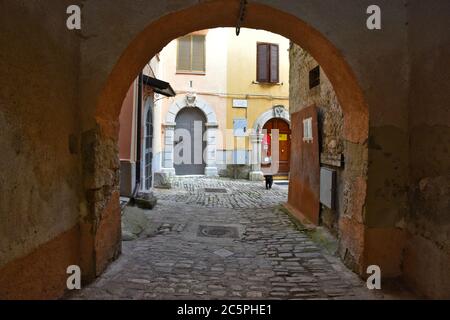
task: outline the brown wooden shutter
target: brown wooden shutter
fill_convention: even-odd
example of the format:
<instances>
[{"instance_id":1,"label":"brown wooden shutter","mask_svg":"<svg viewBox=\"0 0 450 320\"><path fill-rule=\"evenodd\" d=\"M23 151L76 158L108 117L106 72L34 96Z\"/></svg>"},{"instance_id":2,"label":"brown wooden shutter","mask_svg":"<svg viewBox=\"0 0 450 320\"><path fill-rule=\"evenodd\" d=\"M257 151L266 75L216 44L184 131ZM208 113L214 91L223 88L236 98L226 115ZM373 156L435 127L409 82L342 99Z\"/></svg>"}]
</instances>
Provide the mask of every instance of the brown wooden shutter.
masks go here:
<instances>
[{"instance_id":1,"label":"brown wooden shutter","mask_svg":"<svg viewBox=\"0 0 450 320\"><path fill-rule=\"evenodd\" d=\"M270 61L270 44L258 43L257 46L257 81L260 82L269 82L270 78L270 71L269 67Z\"/></svg>"},{"instance_id":2,"label":"brown wooden shutter","mask_svg":"<svg viewBox=\"0 0 450 320\"><path fill-rule=\"evenodd\" d=\"M270 47L270 82L273 83L278 83L279 81L279 46L275 44L271 44Z\"/></svg>"},{"instance_id":3,"label":"brown wooden shutter","mask_svg":"<svg viewBox=\"0 0 450 320\"><path fill-rule=\"evenodd\" d=\"M205 70L205 38L204 34L199 36L193 36L192 39L192 65L191 67L192 71L204 72Z\"/></svg>"},{"instance_id":4,"label":"brown wooden shutter","mask_svg":"<svg viewBox=\"0 0 450 320\"><path fill-rule=\"evenodd\" d=\"M178 45L177 66L177 70L180 71L189 71L191 68L191 37L189 36L184 36L186 37L179 38L178 41Z\"/></svg>"}]
</instances>

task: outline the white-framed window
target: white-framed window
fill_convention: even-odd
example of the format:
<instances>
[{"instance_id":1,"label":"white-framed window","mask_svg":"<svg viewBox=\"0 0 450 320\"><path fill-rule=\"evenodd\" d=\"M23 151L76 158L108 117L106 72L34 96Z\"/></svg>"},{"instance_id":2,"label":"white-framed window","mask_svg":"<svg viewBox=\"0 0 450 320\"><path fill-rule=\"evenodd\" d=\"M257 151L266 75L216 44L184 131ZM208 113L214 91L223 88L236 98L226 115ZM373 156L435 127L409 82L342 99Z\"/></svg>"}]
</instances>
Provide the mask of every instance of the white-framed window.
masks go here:
<instances>
[{"instance_id":1,"label":"white-framed window","mask_svg":"<svg viewBox=\"0 0 450 320\"><path fill-rule=\"evenodd\" d=\"M312 142L313 140L312 120L312 118L308 118L303 120L303 141L306 142Z\"/></svg>"},{"instance_id":2,"label":"white-framed window","mask_svg":"<svg viewBox=\"0 0 450 320\"><path fill-rule=\"evenodd\" d=\"M150 190L152 186L152 171L153 149L153 116L152 103L148 108L148 109L145 115L144 144L144 155L143 159L144 163L143 162L144 168L144 178L143 176L144 181L143 185L145 190Z\"/></svg>"}]
</instances>

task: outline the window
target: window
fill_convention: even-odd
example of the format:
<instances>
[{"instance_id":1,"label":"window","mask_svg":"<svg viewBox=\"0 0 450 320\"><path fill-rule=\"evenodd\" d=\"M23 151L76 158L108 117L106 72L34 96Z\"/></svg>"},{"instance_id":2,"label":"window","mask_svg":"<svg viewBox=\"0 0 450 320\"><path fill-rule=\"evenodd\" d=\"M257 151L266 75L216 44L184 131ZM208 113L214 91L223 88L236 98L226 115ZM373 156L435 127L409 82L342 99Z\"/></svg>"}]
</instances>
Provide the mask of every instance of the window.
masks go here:
<instances>
[{"instance_id":1,"label":"window","mask_svg":"<svg viewBox=\"0 0 450 320\"><path fill-rule=\"evenodd\" d=\"M152 105L150 105L147 112L145 120L145 130L144 161L144 185L146 190L150 190L152 185L152 163L153 153L152 147L153 141L153 132L152 109Z\"/></svg>"},{"instance_id":2,"label":"window","mask_svg":"<svg viewBox=\"0 0 450 320\"><path fill-rule=\"evenodd\" d=\"M311 89L319 85L320 85L320 67L318 66L309 71L309 88Z\"/></svg>"},{"instance_id":3,"label":"window","mask_svg":"<svg viewBox=\"0 0 450 320\"><path fill-rule=\"evenodd\" d=\"M279 83L279 47L277 44L263 43L257 43L257 81L261 83Z\"/></svg>"},{"instance_id":4,"label":"window","mask_svg":"<svg viewBox=\"0 0 450 320\"><path fill-rule=\"evenodd\" d=\"M205 73L205 35L189 35L178 39L177 66L177 72L199 73L201 74Z\"/></svg>"},{"instance_id":5,"label":"window","mask_svg":"<svg viewBox=\"0 0 450 320\"><path fill-rule=\"evenodd\" d=\"M303 120L303 141L308 143L313 141L313 137L312 122L312 118L308 118Z\"/></svg>"}]
</instances>

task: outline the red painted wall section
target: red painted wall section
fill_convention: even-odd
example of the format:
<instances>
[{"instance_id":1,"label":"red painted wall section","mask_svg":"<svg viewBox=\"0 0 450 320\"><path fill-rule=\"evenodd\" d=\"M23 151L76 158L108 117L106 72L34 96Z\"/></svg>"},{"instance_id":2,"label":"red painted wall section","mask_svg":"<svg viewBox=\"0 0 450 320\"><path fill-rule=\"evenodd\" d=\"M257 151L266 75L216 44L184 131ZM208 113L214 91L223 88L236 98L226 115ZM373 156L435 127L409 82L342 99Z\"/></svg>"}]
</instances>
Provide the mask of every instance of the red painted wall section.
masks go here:
<instances>
[{"instance_id":1,"label":"red painted wall section","mask_svg":"<svg viewBox=\"0 0 450 320\"><path fill-rule=\"evenodd\" d=\"M318 131L317 108L313 105L291 114L292 134L292 149L297 151L291 153L291 164L288 205L293 209L293 213L301 219L305 218L315 225L319 225L320 201L319 197L320 193L320 169ZM312 126L313 140L310 142L303 141L303 119L312 118Z\"/></svg>"},{"instance_id":2,"label":"red painted wall section","mask_svg":"<svg viewBox=\"0 0 450 320\"><path fill-rule=\"evenodd\" d=\"M123 102L121 111L119 119L120 124L119 141L119 154L120 160L131 160L131 148L133 123L133 119L134 113L133 114L134 102L134 81L129 89L125 98Z\"/></svg>"}]
</instances>

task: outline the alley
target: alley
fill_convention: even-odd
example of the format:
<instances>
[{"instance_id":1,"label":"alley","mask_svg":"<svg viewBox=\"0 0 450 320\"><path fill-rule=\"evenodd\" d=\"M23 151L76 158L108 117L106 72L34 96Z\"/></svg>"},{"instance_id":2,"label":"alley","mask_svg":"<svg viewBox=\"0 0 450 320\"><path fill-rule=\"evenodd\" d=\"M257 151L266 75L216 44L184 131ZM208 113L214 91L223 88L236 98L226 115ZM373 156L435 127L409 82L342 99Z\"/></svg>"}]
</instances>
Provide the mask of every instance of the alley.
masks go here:
<instances>
[{"instance_id":1,"label":"alley","mask_svg":"<svg viewBox=\"0 0 450 320\"><path fill-rule=\"evenodd\" d=\"M152 211L144 211L135 208L127 209L145 215L146 224L136 241L123 241L123 255L95 282L69 298L76 299L323 299L373 299L377 297L367 290L365 283L343 265L340 260L313 242L307 234L299 230L279 204L287 200L287 186L277 185L270 191L265 191L263 183L206 178L176 178L170 190L157 190L158 204Z\"/></svg>"}]
</instances>

